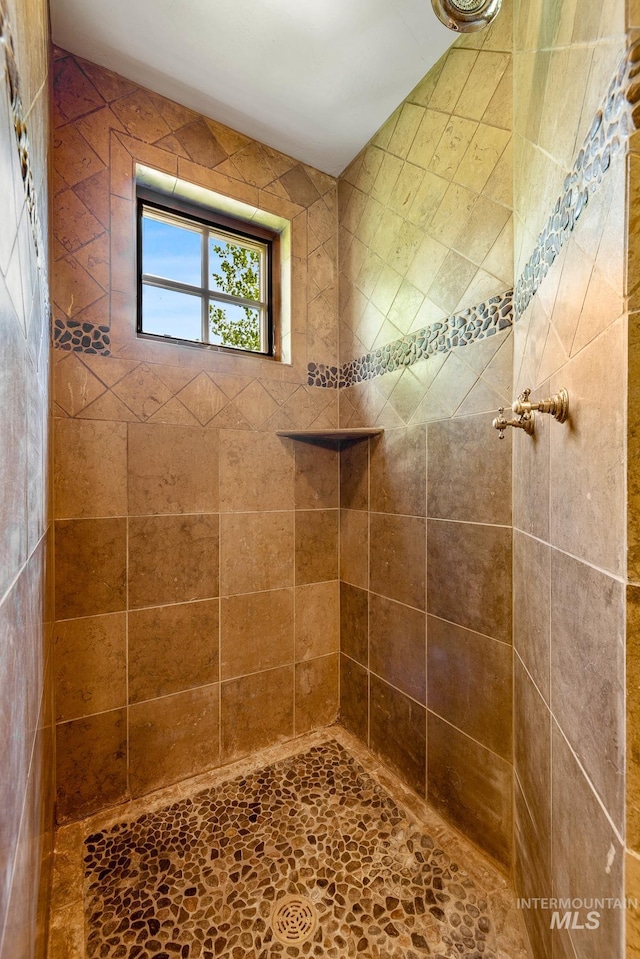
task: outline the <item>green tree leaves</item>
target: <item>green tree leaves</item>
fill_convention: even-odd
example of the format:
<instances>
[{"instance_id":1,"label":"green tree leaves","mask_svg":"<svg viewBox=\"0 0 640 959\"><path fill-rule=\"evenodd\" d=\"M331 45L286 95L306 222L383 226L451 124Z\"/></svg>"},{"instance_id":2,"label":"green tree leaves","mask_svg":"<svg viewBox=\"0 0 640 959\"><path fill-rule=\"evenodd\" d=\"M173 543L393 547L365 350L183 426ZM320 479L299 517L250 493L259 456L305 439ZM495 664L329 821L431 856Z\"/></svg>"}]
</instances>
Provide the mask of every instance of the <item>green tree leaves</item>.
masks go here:
<instances>
[{"instance_id":1,"label":"green tree leaves","mask_svg":"<svg viewBox=\"0 0 640 959\"><path fill-rule=\"evenodd\" d=\"M260 284L259 277L260 255L257 251L248 248L228 243L224 245L214 245L212 249L220 259L220 273L212 273L219 291L230 295L260 301ZM210 304L209 316L212 333L221 338L222 345L256 351L260 351L259 311L243 305L238 308L245 314L240 319L228 318L226 307Z\"/></svg>"}]
</instances>

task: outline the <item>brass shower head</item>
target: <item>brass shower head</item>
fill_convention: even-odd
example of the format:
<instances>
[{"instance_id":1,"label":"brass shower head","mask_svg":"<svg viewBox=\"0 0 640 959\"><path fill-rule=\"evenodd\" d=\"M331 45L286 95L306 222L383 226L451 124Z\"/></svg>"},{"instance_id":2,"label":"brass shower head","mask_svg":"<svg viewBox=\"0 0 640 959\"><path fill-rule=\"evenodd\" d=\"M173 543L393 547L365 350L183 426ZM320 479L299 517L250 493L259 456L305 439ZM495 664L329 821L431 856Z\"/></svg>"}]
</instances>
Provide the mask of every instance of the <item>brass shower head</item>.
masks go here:
<instances>
[{"instance_id":1,"label":"brass shower head","mask_svg":"<svg viewBox=\"0 0 640 959\"><path fill-rule=\"evenodd\" d=\"M441 22L450 29L457 32L476 32L488 26L500 10L501 0L431 0L434 11Z\"/></svg>"}]
</instances>

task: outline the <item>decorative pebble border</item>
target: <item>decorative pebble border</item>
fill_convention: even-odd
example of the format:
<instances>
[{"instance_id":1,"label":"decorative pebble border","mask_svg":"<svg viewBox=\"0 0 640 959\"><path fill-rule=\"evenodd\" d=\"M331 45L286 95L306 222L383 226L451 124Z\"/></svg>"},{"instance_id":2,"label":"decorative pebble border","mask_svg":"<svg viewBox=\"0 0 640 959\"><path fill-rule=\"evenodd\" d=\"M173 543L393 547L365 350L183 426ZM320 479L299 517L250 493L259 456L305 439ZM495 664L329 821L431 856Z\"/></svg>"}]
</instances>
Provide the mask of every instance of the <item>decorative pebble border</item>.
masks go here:
<instances>
[{"instance_id":1,"label":"decorative pebble border","mask_svg":"<svg viewBox=\"0 0 640 959\"><path fill-rule=\"evenodd\" d=\"M639 97L639 86L633 82L637 71L636 60L640 55L640 41L631 47L620 63L601 106L598 110L569 175L565 179L562 193L537 240L535 247L516 283L514 301L516 323L527 308L588 203L589 196L596 191L611 164L634 128L633 108Z\"/></svg>"},{"instance_id":2,"label":"decorative pebble border","mask_svg":"<svg viewBox=\"0 0 640 959\"><path fill-rule=\"evenodd\" d=\"M570 173L565 180L562 194L558 199L513 290L496 295L485 302L448 317L339 366L331 366L310 362L307 367L308 385L336 389L349 386L413 364L437 352L443 352L475 342L513 325L525 311L594 193L635 125L635 115L640 98L640 84L636 83L636 76L640 69L640 41L636 41L621 61ZM29 158L27 133L23 121L13 46L5 15L0 6L0 41L4 47L10 84L12 108L36 250L41 250L41 234ZM104 355L110 355L110 327L57 318L53 328L54 345L62 349Z\"/></svg>"},{"instance_id":3,"label":"decorative pebble border","mask_svg":"<svg viewBox=\"0 0 640 959\"><path fill-rule=\"evenodd\" d=\"M308 385L340 388L379 376L403 366L408 366L436 352L443 352L476 341L512 325L522 316L576 224L588 202L589 196L596 191L616 155L636 125L636 108L640 100L640 85L634 81L640 70L640 41L636 41L620 62L601 106L598 110L571 172L565 179L563 190L515 286L515 291L509 291L477 306L402 338L339 367L326 367L313 363L308 364ZM493 308L499 303L496 325L486 325L486 307Z\"/></svg>"},{"instance_id":4,"label":"decorative pebble border","mask_svg":"<svg viewBox=\"0 0 640 959\"><path fill-rule=\"evenodd\" d=\"M337 743L332 741L154 812L89 836L85 841L86 959L271 959L275 957L329 957L362 956L371 959L492 959L498 954L488 900L461 866L451 860L429 834L411 822L381 786ZM289 895L310 899L320 921L311 939L296 946L284 945L274 937L270 921L275 905Z\"/></svg>"},{"instance_id":5,"label":"decorative pebble border","mask_svg":"<svg viewBox=\"0 0 640 959\"><path fill-rule=\"evenodd\" d=\"M405 366L409 366L423 358L480 340L512 325L512 305L513 291L507 291L480 304L453 315L345 364L340 367L327 367L312 363L308 365L309 385L336 387L341 388L379 376Z\"/></svg>"},{"instance_id":6,"label":"decorative pebble border","mask_svg":"<svg viewBox=\"0 0 640 959\"><path fill-rule=\"evenodd\" d=\"M106 325L97 326L87 322L81 322L71 319L62 320L58 318L54 321L53 332L54 344L61 349L82 352L88 354L110 355L110 327Z\"/></svg>"}]
</instances>

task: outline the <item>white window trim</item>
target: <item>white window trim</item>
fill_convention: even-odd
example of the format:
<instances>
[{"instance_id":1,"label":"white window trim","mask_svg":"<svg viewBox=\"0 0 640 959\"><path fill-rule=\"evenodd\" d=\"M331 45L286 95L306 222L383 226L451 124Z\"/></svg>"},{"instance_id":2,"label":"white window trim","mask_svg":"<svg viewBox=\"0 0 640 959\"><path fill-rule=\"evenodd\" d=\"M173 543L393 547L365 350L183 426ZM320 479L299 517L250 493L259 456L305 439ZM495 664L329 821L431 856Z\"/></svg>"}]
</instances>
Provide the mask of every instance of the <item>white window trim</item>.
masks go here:
<instances>
[{"instance_id":1,"label":"white window trim","mask_svg":"<svg viewBox=\"0 0 640 959\"><path fill-rule=\"evenodd\" d=\"M157 192L160 203L163 196L168 199L172 197L236 219L242 223L258 225L278 234L280 239L279 274L280 304L278 312L272 319L277 328L280 347L278 359L282 364L292 364L291 345L292 341L291 292L292 270L291 235L292 229L290 220L215 191L197 185L141 164L136 164L136 184ZM244 354L254 359L263 359L272 363L274 357L256 352ZM237 352L230 348L229 352Z\"/></svg>"}]
</instances>

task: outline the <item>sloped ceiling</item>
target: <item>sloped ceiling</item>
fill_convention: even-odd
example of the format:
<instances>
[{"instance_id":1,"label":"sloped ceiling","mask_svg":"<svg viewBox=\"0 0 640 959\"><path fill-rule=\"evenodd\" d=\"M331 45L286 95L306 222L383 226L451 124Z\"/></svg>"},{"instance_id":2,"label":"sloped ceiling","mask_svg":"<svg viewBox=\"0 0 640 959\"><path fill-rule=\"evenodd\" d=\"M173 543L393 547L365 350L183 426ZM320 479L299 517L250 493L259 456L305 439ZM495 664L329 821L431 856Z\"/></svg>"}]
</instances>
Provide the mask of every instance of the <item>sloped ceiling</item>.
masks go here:
<instances>
[{"instance_id":1,"label":"sloped ceiling","mask_svg":"<svg viewBox=\"0 0 640 959\"><path fill-rule=\"evenodd\" d=\"M342 171L457 36L438 23L427 0L257 0L50 0L54 43L335 176Z\"/></svg>"}]
</instances>

